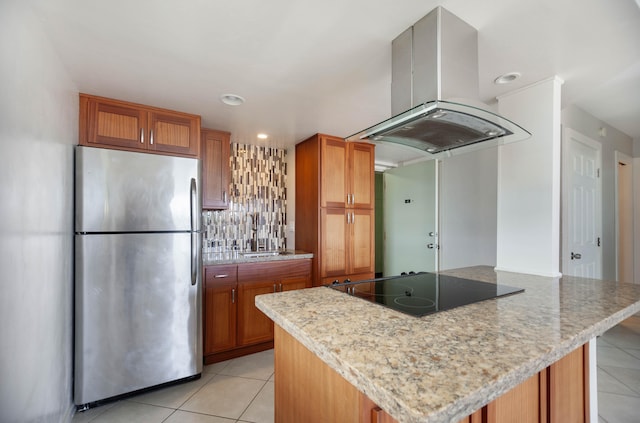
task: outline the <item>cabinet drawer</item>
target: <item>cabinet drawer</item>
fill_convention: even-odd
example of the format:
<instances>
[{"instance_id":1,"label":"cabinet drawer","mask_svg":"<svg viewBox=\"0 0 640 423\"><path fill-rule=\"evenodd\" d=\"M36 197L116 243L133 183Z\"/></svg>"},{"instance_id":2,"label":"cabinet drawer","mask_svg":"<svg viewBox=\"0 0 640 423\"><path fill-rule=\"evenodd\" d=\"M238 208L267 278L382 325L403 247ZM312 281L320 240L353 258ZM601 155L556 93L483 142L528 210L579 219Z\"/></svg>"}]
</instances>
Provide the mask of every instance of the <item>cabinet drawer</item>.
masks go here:
<instances>
[{"instance_id":1,"label":"cabinet drawer","mask_svg":"<svg viewBox=\"0 0 640 423\"><path fill-rule=\"evenodd\" d=\"M238 265L216 265L214 266L205 266L205 279L206 283L211 283L234 282L237 280L237 272Z\"/></svg>"},{"instance_id":2,"label":"cabinet drawer","mask_svg":"<svg viewBox=\"0 0 640 423\"><path fill-rule=\"evenodd\" d=\"M258 263L248 263L238 265L238 282L261 280L277 280L285 278L302 277L310 277L311 273L311 259L297 259L293 260L287 260Z\"/></svg>"}]
</instances>

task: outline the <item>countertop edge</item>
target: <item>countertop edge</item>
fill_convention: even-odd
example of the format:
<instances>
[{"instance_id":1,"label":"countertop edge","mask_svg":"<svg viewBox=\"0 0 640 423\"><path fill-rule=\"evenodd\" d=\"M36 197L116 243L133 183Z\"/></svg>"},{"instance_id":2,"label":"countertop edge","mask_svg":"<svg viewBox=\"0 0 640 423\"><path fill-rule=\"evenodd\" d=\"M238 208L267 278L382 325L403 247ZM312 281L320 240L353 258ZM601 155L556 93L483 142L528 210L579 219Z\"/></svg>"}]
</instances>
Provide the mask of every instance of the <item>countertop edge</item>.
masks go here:
<instances>
[{"instance_id":1,"label":"countertop edge","mask_svg":"<svg viewBox=\"0 0 640 423\"><path fill-rule=\"evenodd\" d=\"M296 250L297 251L288 251L286 254L260 257L237 257L227 258L224 254L216 253L205 253L202 258L203 266L228 265L229 264L257 263L277 261L295 260L304 259L312 259L314 254Z\"/></svg>"}]
</instances>

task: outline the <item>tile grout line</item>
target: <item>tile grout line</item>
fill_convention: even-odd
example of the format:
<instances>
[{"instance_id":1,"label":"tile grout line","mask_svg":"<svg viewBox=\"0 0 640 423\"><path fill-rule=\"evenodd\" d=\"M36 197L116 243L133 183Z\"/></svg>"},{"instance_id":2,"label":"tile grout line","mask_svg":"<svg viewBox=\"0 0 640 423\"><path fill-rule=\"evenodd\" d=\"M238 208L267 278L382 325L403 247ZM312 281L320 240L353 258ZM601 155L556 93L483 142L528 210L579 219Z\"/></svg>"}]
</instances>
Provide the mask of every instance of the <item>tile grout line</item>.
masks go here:
<instances>
[{"instance_id":1,"label":"tile grout line","mask_svg":"<svg viewBox=\"0 0 640 423\"><path fill-rule=\"evenodd\" d=\"M240 420L244 414L250 407L258 396L262 391L269 381L268 378L266 381L265 379L263 384L256 394L251 400L239 416L237 421L242 421Z\"/></svg>"}]
</instances>

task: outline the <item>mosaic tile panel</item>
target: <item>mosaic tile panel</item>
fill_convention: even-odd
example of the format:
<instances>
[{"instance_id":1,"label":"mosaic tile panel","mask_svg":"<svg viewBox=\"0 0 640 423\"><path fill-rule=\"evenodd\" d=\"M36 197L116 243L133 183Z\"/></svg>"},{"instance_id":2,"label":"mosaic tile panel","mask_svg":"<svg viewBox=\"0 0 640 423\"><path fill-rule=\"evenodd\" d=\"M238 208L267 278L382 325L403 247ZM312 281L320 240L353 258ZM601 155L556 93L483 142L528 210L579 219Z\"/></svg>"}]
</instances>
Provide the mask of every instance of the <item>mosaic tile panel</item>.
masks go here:
<instances>
[{"instance_id":1,"label":"mosaic tile panel","mask_svg":"<svg viewBox=\"0 0 640 423\"><path fill-rule=\"evenodd\" d=\"M231 177L229 189L230 197L229 208L223 211L203 211L204 253L213 253L233 251L277 250L286 248L285 226L286 222L286 178L287 168L285 160L287 150L232 143L230 159Z\"/></svg>"}]
</instances>

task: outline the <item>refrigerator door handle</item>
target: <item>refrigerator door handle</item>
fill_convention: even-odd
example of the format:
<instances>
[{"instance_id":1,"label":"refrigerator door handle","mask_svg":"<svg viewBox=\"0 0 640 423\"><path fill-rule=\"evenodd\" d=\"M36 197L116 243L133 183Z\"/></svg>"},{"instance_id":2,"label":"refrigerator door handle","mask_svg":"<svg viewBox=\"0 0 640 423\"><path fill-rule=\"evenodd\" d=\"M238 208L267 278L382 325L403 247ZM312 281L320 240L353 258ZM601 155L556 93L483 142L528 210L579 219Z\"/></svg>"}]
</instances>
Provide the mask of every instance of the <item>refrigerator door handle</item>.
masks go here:
<instances>
[{"instance_id":1,"label":"refrigerator door handle","mask_svg":"<svg viewBox=\"0 0 640 423\"><path fill-rule=\"evenodd\" d=\"M199 234L197 226L198 221L197 218L197 212L196 208L198 203L197 200L197 187L195 178L191 178L190 195L191 225L191 285L196 285L198 277L198 267L199 263L198 256L198 250Z\"/></svg>"}]
</instances>

